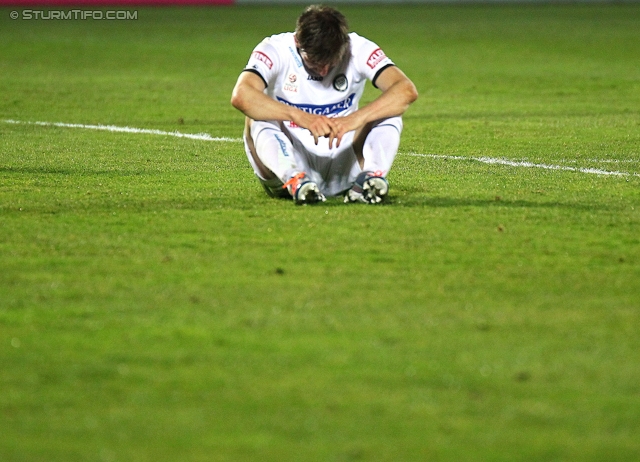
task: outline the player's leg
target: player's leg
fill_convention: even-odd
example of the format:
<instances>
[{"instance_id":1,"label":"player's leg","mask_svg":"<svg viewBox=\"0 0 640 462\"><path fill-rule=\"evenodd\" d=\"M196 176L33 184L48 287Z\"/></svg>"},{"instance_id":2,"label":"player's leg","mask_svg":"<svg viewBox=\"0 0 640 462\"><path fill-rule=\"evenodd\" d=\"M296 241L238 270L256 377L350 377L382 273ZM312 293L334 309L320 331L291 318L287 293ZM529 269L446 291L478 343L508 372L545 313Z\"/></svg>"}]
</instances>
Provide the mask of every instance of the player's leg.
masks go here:
<instances>
[{"instance_id":1,"label":"player's leg","mask_svg":"<svg viewBox=\"0 0 640 462\"><path fill-rule=\"evenodd\" d=\"M397 154L403 126L401 117L392 117L394 118L383 119L367 125L356 135L353 146L362 171L356 179L353 186L347 193L345 197L345 202L353 202L378 203L383 201L388 193L388 184L386 177Z\"/></svg>"},{"instance_id":2,"label":"player's leg","mask_svg":"<svg viewBox=\"0 0 640 462\"><path fill-rule=\"evenodd\" d=\"M278 128L275 123L255 122L246 117L243 140L246 154L254 172L269 196L274 197L285 197L289 195L287 189L283 187L285 180L280 179L283 175L280 166L283 155L280 151L280 147L277 136ZM254 138L261 140L259 156ZM291 168L295 167L295 164L288 166ZM283 139L284 135L279 137Z\"/></svg>"},{"instance_id":3,"label":"player's leg","mask_svg":"<svg viewBox=\"0 0 640 462\"><path fill-rule=\"evenodd\" d=\"M319 190L316 184L310 181L303 172L298 169L294 153L294 149L290 140L285 134L278 123L274 122L253 121L247 118L245 126L244 139L245 151L255 173L269 196L276 197L285 197L289 195L299 204L312 203L326 200Z\"/></svg>"},{"instance_id":4,"label":"player's leg","mask_svg":"<svg viewBox=\"0 0 640 462\"><path fill-rule=\"evenodd\" d=\"M364 138L361 151L363 159L363 163L362 167L363 171L382 172L382 176L386 176L391 168L398 151L403 125L402 118L399 116L378 121L371 124L363 130L361 134L358 134L360 139Z\"/></svg>"}]
</instances>

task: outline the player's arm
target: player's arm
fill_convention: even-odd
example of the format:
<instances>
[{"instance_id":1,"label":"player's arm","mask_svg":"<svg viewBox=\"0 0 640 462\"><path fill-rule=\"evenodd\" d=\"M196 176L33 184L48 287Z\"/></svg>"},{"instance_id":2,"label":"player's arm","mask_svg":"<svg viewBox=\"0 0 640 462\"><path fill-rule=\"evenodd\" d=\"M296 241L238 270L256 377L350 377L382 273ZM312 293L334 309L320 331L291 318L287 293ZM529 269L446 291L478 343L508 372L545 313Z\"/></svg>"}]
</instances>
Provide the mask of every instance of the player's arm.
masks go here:
<instances>
[{"instance_id":1,"label":"player's arm","mask_svg":"<svg viewBox=\"0 0 640 462\"><path fill-rule=\"evenodd\" d=\"M359 110L359 116L362 120L361 126L365 124L377 120L402 115L408 108L418 97L418 92L413 82L396 66L389 66L380 73L375 82L376 86L381 90L380 96L370 103Z\"/></svg>"},{"instance_id":2,"label":"player's arm","mask_svg":"<svg viewBox=\"0 0 640 462\"><path fill-rule=\"evenodd\" d=\"M291 106L278 102L264 93L266 86L262 78L253 72L245 71L240 74L232 93L231 104L251 119L258 120L292 121L300 127L308 129L312 134L317 145L319 137L328 136L331 132L331 120L324 116L312 115Z\"/></svg>"},{"instance_id":3,"label":"player's arm","mask_svg":"<svg viewBox=\"0 0 640 462\"><path fill-rule=\"evenodd\" d=\"M252 72L245 71L241 73L232 92L231 103L234 107L242 112L248 117L255 120L289 120L292 115L291 107L280 103L267 96L264 92L266 87L265 83L260 76Z\"/></svg>"},{"instance_id":4,"label":"player's arm","mask_svg":"<svg viewBox=\"0 0 640 462\"><path fill-rule=\"evenodd\" d=\"M334 132L332 132L330 142L335 139L338 146L344 134L362 127L367 123L382 119L402 115L418 97L417 89L411 80L396 66L389 66L378 75L375 84L382 92L375 100L351 114L342 118L333 119L334 123Z\"/></svg>"}]
</instances>

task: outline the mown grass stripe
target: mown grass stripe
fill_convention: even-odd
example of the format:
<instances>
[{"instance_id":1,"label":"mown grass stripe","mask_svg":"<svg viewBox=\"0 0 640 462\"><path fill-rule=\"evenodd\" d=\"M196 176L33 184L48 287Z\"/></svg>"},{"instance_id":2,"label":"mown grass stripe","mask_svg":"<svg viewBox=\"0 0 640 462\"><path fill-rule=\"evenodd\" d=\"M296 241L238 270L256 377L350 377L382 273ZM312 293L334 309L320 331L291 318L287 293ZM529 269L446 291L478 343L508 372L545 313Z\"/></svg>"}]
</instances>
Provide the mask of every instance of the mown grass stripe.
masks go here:
<instances>
[{"instance_id":1,"label":"mown grass stripe","mask_svg":"<svg viewBox=\"0 0 640 462\"><path fill-rule=\"evenodd\" d=\"M13 124L27 124L45 126L52 126L68 128L77 128L126 133L146 134L178 137L204 141L231 142L241 142L242 138L215 137L205 133L195 134L188 134L175 131L171 132L154 129L147 129L98 124L98 125L77 124L58 122L50 122L36 121L34 122L5 119L3 122ZM574 167L557 165L542 164L525 161L514 161L505 159L486 157L473 157L432 154L423 154L411 152L405 154L409 156L451 160L474 161L489 164L528 168L536 168L550 170L571 171L589 174L615 176L633 176L640 177L639 173L633 173L617 171L611 171L593 168ZM606 160L601 160L601 162L606 162Z\"/></svg>"},{"instance_id":2,"label":"mown grass stripe","mask_svg":"<svg viewBox=\"0 0 640 462\"><path fill-rule=\"evenodd\" d=\"M453 160L474 161L489 164L495 164L515 167L532 168L536 168L550 170L571 171L589 174L616 176L635 176L640 177L639 173L633 173L617 171L611 171L593 168L574 167L557 165L542 164L525 161L514 161L506 159L493 158L484 156L480 157L455 156L449 155L407 153L408 156Z\"/></svg>"},{"instance_id":3,"label":"mown grass stripe","mask_svg":"<svg viewBox=\"0 0 640 462\"><path fill-rule=\"evenodd\" d=\"M15 124L25 124L45 126L52 126L68 128L77 128L115 132L171 136L175 137L206 141L231 142L241 142L241 138L215 137L205 133L193 134L183 133L176 131L172 132L153 129L147 129L98 124L97 125L77 124L57 122L52 122L34 121L36 122L21 121L8 119L3 121L6 123Z\"/></svg>"}]
</instances>

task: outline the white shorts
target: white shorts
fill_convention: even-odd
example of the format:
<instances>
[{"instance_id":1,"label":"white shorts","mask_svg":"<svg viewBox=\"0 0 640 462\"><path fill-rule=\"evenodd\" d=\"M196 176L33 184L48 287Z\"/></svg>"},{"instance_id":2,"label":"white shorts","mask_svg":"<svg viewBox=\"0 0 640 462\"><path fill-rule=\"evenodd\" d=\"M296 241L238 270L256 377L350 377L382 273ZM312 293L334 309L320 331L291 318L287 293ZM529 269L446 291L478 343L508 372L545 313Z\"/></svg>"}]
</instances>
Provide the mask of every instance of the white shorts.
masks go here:
<instances>
[{"instance_id":1,"label":"white shorts","mask_svg":"<svg viewBox=\"0 0 640 462\"><path fill-rule=\"evenodd\" d=\"M339 148L334 147L330 148L328 144L328 138L320 138L317 146L310 132L306 129L287 127L284 123L269 121L253 121L251 126L251 136L256 146L260 143L260 137L276 137L283 150L293 155L296 167L307 174L309 178L317 184L321 192L327 196L336 196L349 189L361 171L357 158L352 145L354 132L346 133ZM245 138L245 148L250 162L256 174L263 182L267 180L262 177L249 150ZM268 167L268 161L262 160Z\"/></svg>"}]
</instances>

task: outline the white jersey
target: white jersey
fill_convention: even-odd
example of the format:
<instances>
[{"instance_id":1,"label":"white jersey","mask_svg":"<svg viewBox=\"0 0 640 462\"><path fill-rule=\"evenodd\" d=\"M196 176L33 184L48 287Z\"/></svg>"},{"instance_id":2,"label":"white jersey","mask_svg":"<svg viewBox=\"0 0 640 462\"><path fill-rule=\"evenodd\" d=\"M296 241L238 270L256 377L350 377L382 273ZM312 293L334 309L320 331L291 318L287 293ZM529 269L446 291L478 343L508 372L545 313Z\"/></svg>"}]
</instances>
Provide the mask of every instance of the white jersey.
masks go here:
<instances>
[{"instance_id":1,"label":"white jersey","mask_svg":"<svg viewBox=\"0 0 640 462\"><path fill-rule=\"evenodd\" d=\"M253 50L245 71L253 72L262 78L266 86L265 93L275 100L309 113L331 117L345 116L356 111L368 80L374 84L379 74L393 63L375 43L355 33L350 33L350 48L341 63L333 67L325 78L311 74L306 69L295 43L294 33L283 33L266 38ZM352 146L354 131L344 135L340 147L329 147L328 138L320 138L317 146L309 130L299 127L291 121L285 121L281 124L274 124L284 129L291 142L297 167L306 172L326 195L335 195L349 188L360 170ZM273 128L272 122L253 122L251 135L267 127ZM279 160L286 165L289 159L285 141L277 136L283 155ZM274 164L271 169L280 173L286 170L281 166L276 169ZM254 166L257 175L259 170Z\"/></svg>"},{"instance_id":2,"label":"white jersey","mask_svg":"<svg viewBox=\"0 0 640 462\"><path fill-rule=\"evenodd\" d=\"M298 108L306 112L331 117L347 115L357 110L359 101L364 91L367 78L374 83L379 73L393 63L375 43L355 33L350 33L350 51L339 65L335 66L326 77L310 75L305 68L301 57L296 47L293 33L289 32L271 36L265 39L254 49L245 70L254 72L262 78L266 85L266 94L278 101ZM289 121L288 128L295 128Z\"/></svg>"}]
</instances>

